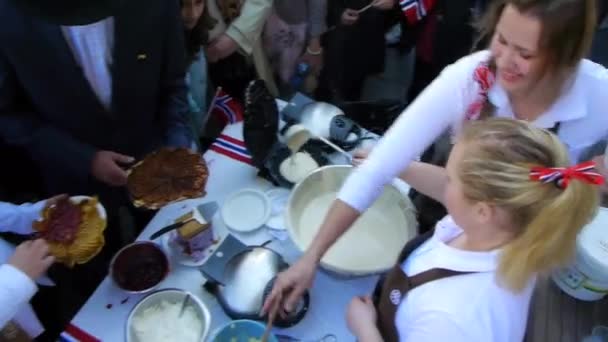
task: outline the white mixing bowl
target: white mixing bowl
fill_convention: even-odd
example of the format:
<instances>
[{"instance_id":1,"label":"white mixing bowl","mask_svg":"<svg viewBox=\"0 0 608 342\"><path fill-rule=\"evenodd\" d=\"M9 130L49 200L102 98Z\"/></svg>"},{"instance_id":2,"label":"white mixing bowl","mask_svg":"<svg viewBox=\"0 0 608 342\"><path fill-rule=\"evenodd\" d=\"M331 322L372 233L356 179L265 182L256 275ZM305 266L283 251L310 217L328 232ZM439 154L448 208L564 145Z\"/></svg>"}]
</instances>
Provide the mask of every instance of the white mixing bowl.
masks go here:
<instances>
[{"instance_id":1,"label":"white mixing bowl","mask_svg":"<svg viewBox=\"0 0 608 342\"><path fill-rule=\"evenodd\" d=\"M329 271L348 276L360 276L384 272L393 266L406 242L417 234L417 224L413 205L407 195L401 192L394 185L387 185L379 198L329 250L321 261L321 266ZM318 231L323 220L344 181L353 169L351 166L327 166L318 169L309 175L293 189L287 205L286 218L287 229L293 242L301 251L305 251Z\"/></svg>"}]
</instances>

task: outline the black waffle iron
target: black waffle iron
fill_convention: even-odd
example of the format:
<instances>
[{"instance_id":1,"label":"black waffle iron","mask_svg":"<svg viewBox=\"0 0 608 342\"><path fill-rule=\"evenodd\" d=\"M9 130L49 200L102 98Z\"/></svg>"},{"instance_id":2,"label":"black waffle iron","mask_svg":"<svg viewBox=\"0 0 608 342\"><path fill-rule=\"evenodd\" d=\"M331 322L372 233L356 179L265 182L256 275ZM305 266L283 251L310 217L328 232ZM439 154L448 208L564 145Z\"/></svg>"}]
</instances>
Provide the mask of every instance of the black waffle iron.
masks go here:
<instances>
[{"instance_id":1,"label":"black waffle iron","mask_svg":"<svg viewBox=\"0 0 608 342\"><path fill-rule=\"evenodd\" d=\"M245 93L245 113L243 133L245 144L252 157L253 164L260 170L259 176L268 180L279 187L291 188L294 184L284 178L279 171L280 164L290 156L290 150L277 138L279 115L275 100L270 93L262 80L254 80L248 86ZM328 163L323 145L311 141L303 146L302 150L310 154L321 167ZM294 122L290 122L285 127L289 126Z\"/></svg>"},{"instance_id":2,"label":"black waffle iron","mask_svg":"<svg viewBox=\"0 0 608 342\"><path fill-rule=\"evenodd\" d=\"M259 313L264 302L271 291L277 274L289 266L280 255L264 245L258 246L247 246L232 235L228 235L200 269L207 281L203 287L209 292L214 295L227 315L233 319L247 319L265 321L268 317L260 317ZM285 317L276 317L274 324L279 327L285 328L295 325L303 319L309 307L310 297L307 290L294 310Z\"/></svg>"}]
</instances>

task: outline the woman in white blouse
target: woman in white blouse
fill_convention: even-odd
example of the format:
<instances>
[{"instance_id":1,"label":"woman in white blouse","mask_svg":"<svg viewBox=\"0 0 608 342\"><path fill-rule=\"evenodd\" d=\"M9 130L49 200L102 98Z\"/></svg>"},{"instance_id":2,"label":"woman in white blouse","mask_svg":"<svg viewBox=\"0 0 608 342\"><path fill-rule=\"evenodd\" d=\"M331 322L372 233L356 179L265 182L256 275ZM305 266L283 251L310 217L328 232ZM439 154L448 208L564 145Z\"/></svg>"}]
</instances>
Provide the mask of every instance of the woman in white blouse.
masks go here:
<instances>
[{"instance_id":1,"label":"woman in white blouse","mask_svg":"<svg viewBox=\"0 0 608 342\"><path fill-rule=\"evenodd\" d=\"M49 254L49 248L46 242L42 239L26 241L16 248L0 238L0 309L0 341L3 334L12 335L24 333L33 338L42 333L43 328L31 308L27 304L38 290L36 282L54 262L54 257ZM41 202L16 205L0 201L0 232L10 232L23 235L33 234L33 222L41 218L41 214L45 207L52 205L66 195L60 195ZM15 330L17 326L20 331ZM47 279L46 284L50 284Z\"/></svg>"},{"instance_id":2,"label":"woman in white blouse","mask_svg":"<svg viewBox=\"0 0 608 342\"><path fill-rule=\"evenodd\" d=\"M290 311L305 289L311 286L317 266L328 249L376 199L384 185L406 169L408 165L444 133L457 134L467 120L474 120L491 116L525 120L538 127L552 129L567 146L571 162L576 163L586 149L608 136L608 71L603 67L585 59L594 34L596 17L595 0L495 0L481 22L481 32L492 37L489 49L469 55L446 68L405 111L374 149L365 163L356 169L344 185L311 245L298 262L279 276L272 294L265 304L265 309L271 308L275 300L283 300L283 309Z\"/></svg>"}]
</instances>

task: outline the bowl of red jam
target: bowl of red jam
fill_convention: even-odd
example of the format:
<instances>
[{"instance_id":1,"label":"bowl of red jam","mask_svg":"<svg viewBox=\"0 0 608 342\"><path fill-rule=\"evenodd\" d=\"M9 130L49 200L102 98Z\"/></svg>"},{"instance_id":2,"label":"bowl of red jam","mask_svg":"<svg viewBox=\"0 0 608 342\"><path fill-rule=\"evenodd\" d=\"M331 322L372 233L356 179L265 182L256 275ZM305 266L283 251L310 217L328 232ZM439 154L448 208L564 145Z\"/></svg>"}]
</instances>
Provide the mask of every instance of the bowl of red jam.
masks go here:
<instances>
[{"instance_id":1,"label":"bowl of red jam","mask_svg":"<svg viewBox=\"0 0 608 342\"><path fill-rule=\"evenodd\" d=\"M166 254L157 244L147 241L139 241L128 245L119 250L113 258L110 265L110 274L111 278L116 285L123 290L130 293L145 293L154 289L166 278L169 273L169 260Z\"/></svg>"}]
</instances>

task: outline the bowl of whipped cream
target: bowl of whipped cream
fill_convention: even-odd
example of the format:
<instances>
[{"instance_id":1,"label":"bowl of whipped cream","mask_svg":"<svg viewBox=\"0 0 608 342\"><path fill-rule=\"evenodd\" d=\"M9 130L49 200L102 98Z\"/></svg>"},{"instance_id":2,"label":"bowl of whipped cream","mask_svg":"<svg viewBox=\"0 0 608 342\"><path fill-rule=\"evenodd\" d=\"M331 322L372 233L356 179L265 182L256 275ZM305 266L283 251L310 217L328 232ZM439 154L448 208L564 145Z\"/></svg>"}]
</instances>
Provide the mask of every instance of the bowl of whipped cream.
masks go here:
<instances>
[{"instance_id":1,"label":"bowl of whipped cream","mask_svg":"<svg viewBox=\"0 0 608 342\"><path fill-rule=\"evenodd\" d=\"M138 302L129 314L126 324L126 342L164 342L168 341L191 342L202 342L206 340L211 324L211 317L208 309L200 299L191 293L178 289L163 289L149 294Z\"/></svg>"}]
</instances>

